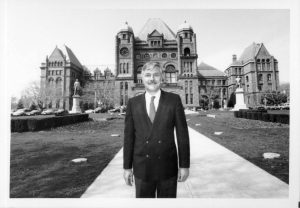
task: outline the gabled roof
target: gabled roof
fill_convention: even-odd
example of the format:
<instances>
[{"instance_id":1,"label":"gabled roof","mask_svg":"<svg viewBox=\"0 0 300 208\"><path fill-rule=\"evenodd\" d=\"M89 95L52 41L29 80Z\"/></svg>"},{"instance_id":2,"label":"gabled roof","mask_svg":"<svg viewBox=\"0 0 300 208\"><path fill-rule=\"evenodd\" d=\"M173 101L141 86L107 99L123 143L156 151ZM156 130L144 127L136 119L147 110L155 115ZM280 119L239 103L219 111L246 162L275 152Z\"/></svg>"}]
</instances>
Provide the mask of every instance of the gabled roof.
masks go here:
<instances>
[{"instance_id":1,"label":"gabled roof","mask_svg":"<svg viewBox=\"0 0 300 208\"><path fill-rule=\"evenodd\" d=\"M70 48L69 48L65 45L63 45L61 49L56 46L56 47L52 53L49 58L49 61L52 61L59 60L57 61L64 60L73 64L82 69L83 69L83 67L79 61Z\"/></svg>"},{"instance_id":2,"label":"gabled roof","mask_svg":"<svg viewBox=\"0 0 300 208\"><path fill-rule=\"evenodd\" d=\"M66 60L80 68L83 68L81 64L75 55L70 48L69 48L65 45L63 45L62 50L66 57Z\"/></svg>"},{"instance_id":3,"label":"gabled roof","mask_svg":"<svg viewBox=\"0 0 300 208\"><path fill-rule=\"evenodd\" d=\"M162 34L160 34L156 29L149 35L153 37L156 36L162 36Z\"/></svg>"},{"instance_id":4,"label":"gabled roof","mask_svg":"<svg viewBox=\"0 0 300 208\"><path fill-rule=\"evenodd\" d=\"M150 18L143 27L136 38L136 39L141 40L147 40L148 33L149 34L150 34L155 30L157 30L159 33L164 35L164 39L171 40L175 40L175 35L173 31L169 28L167 24L160 19L158 18Z\"/></svg>"},{"instance_id":5,"label":"gabled roof","mask_svg":"<svg viewBox=\"0 0 300 208\"><path fill-rule=\"evenodd\" d=\"M242 54L238 60L238 62L243 63L244 63L250 60L254 60L254 59L256 56L258 52L263 44L257 44L254 42L244 50Z\"/></svg>"},{"instance_id":6,"label":"gabled roof","mask_svg":"<svg viewBox=\"0 0 300 208\"><path fill-rule=\"evenodd\" d=\"M199 66L197 68L198 74L203 77L222 76L227 76L224 73L213 67L203 62L201 62Z\"/></svg>"},{"instance_id":7,"label":"gabled roof","mask_svg":"<svg viewBox=\"0 0 300 208\"><path fill-rule=\"evenodd\" d=\"M56 47L49 57L49 60L52 61L59 60L63 60L65 59L64 56L63 52L56 46Z\"/></svg>"}]
</instances>

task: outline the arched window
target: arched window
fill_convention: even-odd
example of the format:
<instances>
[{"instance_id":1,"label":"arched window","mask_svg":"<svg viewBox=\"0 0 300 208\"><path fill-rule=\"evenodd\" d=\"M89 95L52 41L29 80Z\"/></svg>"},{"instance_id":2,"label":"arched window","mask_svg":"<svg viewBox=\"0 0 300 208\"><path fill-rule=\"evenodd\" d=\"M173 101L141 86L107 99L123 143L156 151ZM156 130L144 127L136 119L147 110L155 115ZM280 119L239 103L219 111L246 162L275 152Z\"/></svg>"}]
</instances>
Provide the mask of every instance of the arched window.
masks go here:
<instances>
[{"instance_id":1,"label":"arched window","mask_svg":"<svg viewBox=\"0 0 300 208\"><path fill-rule=\"evenodd\" d=\"M227 96L226 95L226 90L227 89L223 88L223 97Z\"/></svg>"},{"instance_id":2,"label":"arched window","mask_svg":"<svg viewBox=\"0 0 300 208\"><path fill-rule=\"evenodd\" d=\"M137 83L142 83L142 75L141 77L142 67L144 66L138 66L137 71Z\"/></svg>"},{"instance_id":3,"label":"arched window","mask_svg":"<svg viewBox=\"0 0 300 208\"><path fill-rule=\"evenodd\" d=\"M263 81L263 77L262 74L259 74L258 77L258 81Z\"/></svg>"},{"instance_id":4,"label":"arched window","mask_svg":"<svg viewBox=\"0 0 300 208\"><path fill-rule=\"evenodd\" d=\"M175 83L177 82L176 73L175 67L172 65L168 65L167 67L166 65L165 73L165 77L166 83Z\"/></svg>"},{"instance_id":5,"label":"arched window","mask_svg":"<svg viewBox=\"0 0 300 208\"><path fill-rule=\"evenodd\" d=\"M126 71L125 67L125 63L123 63L123 71L124 75L126 72L125 69Z\"/></svg>"},{"instance_id":6,"label":"arched window","mask_svg":"<svg viewBox=\"0 0 300 208\"><path fill-rule=\"evenodd\" d=\"M267 81L271 81L271 74L268 74L267 77Z\"/></svg>"},{"instance_id":7,"label":"arched window","mask_svg":"<svg viewBox=\"0 0 300 208\"><path fill-rule=\"evenodd\" d=\"M190 49L189 48L185 48L184 51L184 56L190 56Z\"/></svg>"},{"instance_id":8,"label":"arched window","mask_svg":"<svg viewBox=\"0 0 300 208\"><path fill-rule=\"evenodd\" d=\"M249 79L247 75L246 78L246 82L249 82Z\"/></svg>"},{"instance_id":9,"label":"arched window","mask_svg":"<svg viewBox=\"0 0 300 208\"><path fill-rule=\"evenodd\" d=\"M126 72L129 73L129 63L127 63L126 66Z\"/></svg>"},{"instance_id":10,"label":"arched window","mask_svg":"<svg viewBox=\"0 0 300 208\"><path fill-rule=\"evenodd\" d=\"M118 64L120 65L119 68L119 74L123 73L122 72L122 63Z\"/></svg>"}]
</instances>

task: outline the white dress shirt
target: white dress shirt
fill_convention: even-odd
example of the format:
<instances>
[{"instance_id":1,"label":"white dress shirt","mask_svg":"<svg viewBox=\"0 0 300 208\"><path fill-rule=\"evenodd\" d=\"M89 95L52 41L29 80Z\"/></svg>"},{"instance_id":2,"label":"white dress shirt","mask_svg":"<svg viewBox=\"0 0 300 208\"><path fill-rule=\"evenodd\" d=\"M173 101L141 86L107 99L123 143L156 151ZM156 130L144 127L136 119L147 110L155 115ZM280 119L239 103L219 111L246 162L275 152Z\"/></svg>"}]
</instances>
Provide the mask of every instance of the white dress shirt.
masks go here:
<instances>
[{"instance_id":1,"label":"white dress shirt","mask_svg":"<svg viewBox=\"0 0 300 208\"><path fill-rule=\"evenodd\" d=\"M154 103L155 108L155 112L157 112L157 108L158 108L159 101L161 94L161 90L160 90L155 94L153 95L149 94L146 90L145 96L146 104L146 108L148 116L149 116L150 111L150 107L151 97L154 96L155 96Z\"/></svg>"}]
</instances>

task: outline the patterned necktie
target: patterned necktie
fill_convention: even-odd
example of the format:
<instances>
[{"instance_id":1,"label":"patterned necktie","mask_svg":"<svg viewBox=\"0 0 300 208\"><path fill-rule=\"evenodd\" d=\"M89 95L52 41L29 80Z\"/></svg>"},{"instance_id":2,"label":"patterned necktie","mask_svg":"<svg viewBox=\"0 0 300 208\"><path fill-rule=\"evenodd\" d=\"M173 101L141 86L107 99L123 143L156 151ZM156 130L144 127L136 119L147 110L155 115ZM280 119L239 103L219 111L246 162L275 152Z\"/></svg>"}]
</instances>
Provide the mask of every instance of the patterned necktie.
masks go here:
<instances>
[{"instance_id":1,"label":"patterned necktie","mask_svg":"<svg viewBox=\"0 0 300 208\"><path fill-rule=\"evenodd\" d=\"M152 123L153 123L155 116L155 112L156 114L155 109L154 102L155 96L152 96L151 99L150 106L149 117Z\"/></svg>"}]
</instances>

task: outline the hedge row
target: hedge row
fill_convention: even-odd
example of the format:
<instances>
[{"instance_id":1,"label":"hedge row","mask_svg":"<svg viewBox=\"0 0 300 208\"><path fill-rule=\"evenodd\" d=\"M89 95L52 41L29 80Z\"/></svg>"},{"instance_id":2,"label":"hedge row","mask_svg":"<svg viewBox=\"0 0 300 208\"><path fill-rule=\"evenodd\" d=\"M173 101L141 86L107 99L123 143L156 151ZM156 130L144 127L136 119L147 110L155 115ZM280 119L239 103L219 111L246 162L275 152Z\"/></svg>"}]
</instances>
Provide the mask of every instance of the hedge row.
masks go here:
<instances>
[{"instance_id":1,"label":"hedge row","mask_svg":"<svg viewBox=\"0 0 300 208\"><path fill-rule=\"evenodd\" d=\"M289 115L287 114L268 114L267 111L249 110L240 110L234 112L234 116L238 118L243 118L255 120L260 120L268 122L275 122L280 123L289 124Z\"/></svg>"},{"instance_id":2,"label":"hedge row","mask_svg":"<svg viewBox=\"0 0 300 208\"><path fill-rule=\"evenodd\" d=\"M89 119L89 115L87 114L73 114L75 115L70 114L70 115L61 116L49 117L45 117L23 118L11 119L11 132L16 132L35 131L39 131L43 129L48 129L65 125L81 122L88 121Z\"/></svg>"}]
</instances>

